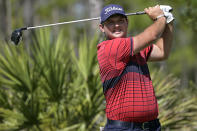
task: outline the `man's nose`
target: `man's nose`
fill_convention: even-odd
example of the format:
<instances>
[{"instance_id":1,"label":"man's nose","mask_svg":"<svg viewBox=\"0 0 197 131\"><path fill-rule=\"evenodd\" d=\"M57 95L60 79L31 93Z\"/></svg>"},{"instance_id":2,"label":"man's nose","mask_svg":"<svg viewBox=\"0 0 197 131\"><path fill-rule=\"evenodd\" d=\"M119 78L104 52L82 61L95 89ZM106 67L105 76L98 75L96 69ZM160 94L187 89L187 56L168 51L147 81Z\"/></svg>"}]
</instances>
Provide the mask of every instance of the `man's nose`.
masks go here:
<instances>
[{"instance_id":1,"label":"man's nose","mask_svg":"<svg viewBox=\"0 0 197 131\"><path fill-rule=\"evenodd\" d=\"M115 27L119 27L120 26L119 22L116 22L115 25Z\"/></svg>"}]
</instances>

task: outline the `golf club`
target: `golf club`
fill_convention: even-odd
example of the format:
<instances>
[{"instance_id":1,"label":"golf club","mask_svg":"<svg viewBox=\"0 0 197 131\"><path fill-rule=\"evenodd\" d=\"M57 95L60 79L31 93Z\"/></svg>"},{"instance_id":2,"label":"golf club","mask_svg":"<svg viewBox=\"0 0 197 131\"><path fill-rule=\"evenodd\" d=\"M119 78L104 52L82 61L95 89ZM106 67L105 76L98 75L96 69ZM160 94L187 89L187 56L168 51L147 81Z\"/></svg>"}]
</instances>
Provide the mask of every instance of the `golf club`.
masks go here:
<instances>
[{"instance_id":1,"label":"golf club","mask_svg":"<svg viewBox=\"0 0 197 131\"><path fill-rule=\"evenodd\" d=\"M96 20L100 20L100 17L94 17L96 18L83 19L71 21L57 23L51 24L42 25L29 27L25 27L14 30L11 35L11 40L15 45L19 45L17 44L19 43L22 36L22 31L24 30L28 30L33 29L46 27L53 26L61 25L66 24L75 23L89 21ZM174 9L170 6L166 5L160 5L160 8L165 12L170 12ZM127 13L126 16L137 15L147 14L144 12L146 11L138 11L140 12L131 13Z\"/></svg>"},{"instance_id":2,"label":"golf club","mask_svg":"<svg viewBox=\"0 0 197 131\"><path fill-rule=\"evenodd\" d=\"M11 35L11 40L15 45L19 45L17 44L19 43L22 36L22 31L27 30L29 30L39 28L54 26L66 24L75 23L89 21L96 20L100 20L100 17L94 17L96 18L83 19L71 21L57 23L51 24L42 25L29 27L25 27L14 30ZM140 12L131 13L127 13L126 16L135 15L141 15L146 13L143 11L138 11Z\"/></svg>"}]
</instances>

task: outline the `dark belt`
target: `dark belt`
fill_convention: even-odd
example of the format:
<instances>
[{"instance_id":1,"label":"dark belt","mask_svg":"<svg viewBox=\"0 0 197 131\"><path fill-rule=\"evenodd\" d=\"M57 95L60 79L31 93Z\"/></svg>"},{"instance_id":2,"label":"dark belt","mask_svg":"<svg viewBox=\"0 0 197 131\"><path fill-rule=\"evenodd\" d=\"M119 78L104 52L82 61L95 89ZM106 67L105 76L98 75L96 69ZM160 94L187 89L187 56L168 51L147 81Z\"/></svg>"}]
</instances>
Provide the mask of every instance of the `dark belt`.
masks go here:
<instances>
[{"instance_id":1,"label":"dark belt","mask_svg":"<svg viewBox=\"0 0 197 131\"><path fill-rule=\"evenodd\" d=\"M107 119L107 124L120 127L129 127L127 128L134 127L142 127L140 128L144 129L152 127L156 127L160 125L160 123L158 119L157 119L150 121L141 123L135 122L130 122L115 120L111 120Z\"/></svg>"}]
</instances>

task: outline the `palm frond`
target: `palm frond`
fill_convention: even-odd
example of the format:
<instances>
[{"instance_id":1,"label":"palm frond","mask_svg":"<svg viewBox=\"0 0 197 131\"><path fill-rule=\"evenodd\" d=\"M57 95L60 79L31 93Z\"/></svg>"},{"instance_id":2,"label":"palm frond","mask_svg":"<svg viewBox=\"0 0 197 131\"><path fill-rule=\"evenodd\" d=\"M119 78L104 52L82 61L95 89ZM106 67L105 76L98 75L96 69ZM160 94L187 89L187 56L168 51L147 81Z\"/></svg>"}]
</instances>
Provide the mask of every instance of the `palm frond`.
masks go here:
<instances>
[{"instance_id":1,"label":"palm frond","mask_svg":"<svg viewBox=\"0 0 197 131\"><path fill-rule=\"evenodd\" d=\"M163 75L162 70L158 71L156 69L156 71L152 73L153 85L154 83L156 95L158 99L159 109L159 118L161 122L163 130L164 129L168 129L179 130L185 128L192 130L196 129L197 128L193 125L196 125L197 113L197 105L196 100L197 102L197 98L195 95L191 95L195 93L190 91L190 90L195 90L195 92L197 91L194 87L194 89L192 87L180 88L180 80L170 74L167 76Z\"/></svg>"}]
</instances>

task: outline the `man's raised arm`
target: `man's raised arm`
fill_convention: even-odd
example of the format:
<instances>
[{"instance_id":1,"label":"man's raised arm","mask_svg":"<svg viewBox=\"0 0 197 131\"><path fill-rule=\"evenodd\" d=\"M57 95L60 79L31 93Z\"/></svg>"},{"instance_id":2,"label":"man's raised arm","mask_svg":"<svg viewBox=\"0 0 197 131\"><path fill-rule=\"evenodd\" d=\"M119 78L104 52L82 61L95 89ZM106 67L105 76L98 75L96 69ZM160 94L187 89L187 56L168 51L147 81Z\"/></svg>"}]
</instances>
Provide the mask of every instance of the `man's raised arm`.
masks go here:
<instances>
[{"instance_id":1,"label":"man's raised arm","mask_svg":"<svg viewBox=\"0 0 197 131\"><path fill-rule=\"evenodd\" d=\"M148 60L149 61L159 61L167 59L170 53L172 43L173 39L173 22L169 22L171 23L167 24L163 33L154 46L150 56Z\"/></svg>"},{"instance_id":2,"label":"man's raised arm","mask_svg":"<svg viewBox=\"0 0 197 131\"><path fill-rule=\"evenodd\" d=\"M158 38L163 32L165 28L166 24L166 17L165 19L163 11L160 8L158 4L157 6L153 7L146 8L145 10L144 10L149 17L153 20L154 20L154 23L148 27L141 33L138 35L134 37L133 38L134 42L133 47L133 53L135 54L142 50L143 49L150 45L150 43Z\"/></svg>"}]
</instances>

